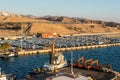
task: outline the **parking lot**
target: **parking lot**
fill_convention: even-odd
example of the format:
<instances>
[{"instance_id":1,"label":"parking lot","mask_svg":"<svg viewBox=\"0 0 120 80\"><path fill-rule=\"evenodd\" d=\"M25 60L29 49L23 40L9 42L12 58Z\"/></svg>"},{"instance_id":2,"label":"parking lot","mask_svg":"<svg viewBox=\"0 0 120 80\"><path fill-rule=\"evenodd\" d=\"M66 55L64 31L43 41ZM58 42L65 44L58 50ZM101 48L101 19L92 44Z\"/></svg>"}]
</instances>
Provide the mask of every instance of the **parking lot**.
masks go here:
<instances>
[{"instance_id":1,"label":"parking lot","mask_svg":"<svg viewBox=\"0 0 120 80\"><path fill-rule=\"evenodd\" d=\"M56 38L54 38L54 39L55 43L55 47L58 48L73 47L77 46L75 47L81 46L94 45L107 44L120 43L120 38L111 38L106 36L100 35L87 35L83 36L64 36ZM27 38L14 40L0 40L0 44L5 43L3 42L8 42L10 43L12 47L16 47L20 46L21 47L22 45L22 49L30 50L33 49L46 49L51 47L51 42L53 41L51 41L53 38L49 38L43 39L39 37L35 37L31 38Z\"/></svg>"}]
</instances>

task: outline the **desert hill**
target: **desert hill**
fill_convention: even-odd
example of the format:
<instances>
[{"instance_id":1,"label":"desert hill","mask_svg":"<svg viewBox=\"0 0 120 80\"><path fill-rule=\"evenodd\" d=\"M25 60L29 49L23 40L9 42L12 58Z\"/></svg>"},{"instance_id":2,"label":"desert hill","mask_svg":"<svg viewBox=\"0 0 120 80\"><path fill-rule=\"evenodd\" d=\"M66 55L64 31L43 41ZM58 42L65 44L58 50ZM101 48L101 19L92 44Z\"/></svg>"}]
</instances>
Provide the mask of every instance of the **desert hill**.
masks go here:
<instances>
[{"instance_id":1,"label":"desert hill","mask_svg":"<svg viewBox=\"0 0 120 80\"><path fill-rule=\"evenodd\" d=\"M41 17L20 15L10 14L7 13L3 15L3 13L0 13L0 36L11 35L20 35L21 33L22 32L27 35L35 34L40 33L51 33L55 32L59 34L72 34L89 33L107 33L120 32L120 23L110 22L101 21L97 20L90 20L81 18L77 18L75 17L71 18L63 16L59 17L60 16L47 16Z\"/></svg>"}]
</instances>

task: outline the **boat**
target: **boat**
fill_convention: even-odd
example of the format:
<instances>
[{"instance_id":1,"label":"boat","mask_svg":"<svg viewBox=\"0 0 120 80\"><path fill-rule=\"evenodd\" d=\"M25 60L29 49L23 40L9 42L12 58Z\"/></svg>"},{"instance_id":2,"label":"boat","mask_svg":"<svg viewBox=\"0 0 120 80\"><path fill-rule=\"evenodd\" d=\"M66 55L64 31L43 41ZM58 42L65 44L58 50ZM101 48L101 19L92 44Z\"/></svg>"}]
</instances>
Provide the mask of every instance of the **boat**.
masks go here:
<instances>
[{"instance_id":1,"label":"boat","mask_svg":"<svg viewBox=\"0 0 120 80\"><path fill-rule=\"evenodd\" d=\"M60 53L55 55L55 61L54 59L53 64L48 63L44 64L44 68L48 69L49 70L53 70L65 67L68 65L66 60L65 60L63 55Z\"/></svg>"},{"instance_id":2,"label":"boat","mask_svg":"<svg viewBox=\"0 0 120 80\"><path fill-rule=\"evenodd\" d=\"M50 55L50 59L49 62L45 63L42 68L39 68L33 69L33 71L28 74L30 75L34 75L41 74L45 74L47 70L47 72L52 72L50 71L54 72L57 71L57 70L68 66L67 60L65 59L63 54L60 52L55 52L54 46L55 48L54 43L54 39L52 42L52 47Z\"/></svg>"},{"instance_id":3,"label":"boat","mask_svg":"<svg viewBox=\"0 0 120 80\"><path fill-rule=\"evenodd\" d=\"M2 58L8 58L17 56L17 54L13 52L9 52L1 54L0 58L1 57Z\"/></svg>"},{"instance_id":4,"label":"boat","mask_svg":"<svg viewBox=\"0 0 120 80\"><path fill-rule=\"evenodd\" d=\"M51 71L61 68L66 67L68 64L65 58L64 59L64 55L62 53L58 52L55 53L54 44L54 39L52 42L52 53L50 55L50 62L48 63L46 63L42 66L48 70L52 70Z\"/></svg>"},{"instance_id":5,"label":"boat","mask_svg":"<svg viewBox=\"0 0 120 80\"><path fill-rule=\"evenodd\" d=\"M2 73L1 68L0 69L0 80L16 80L16 75L12 74L8 74Z\"/></svg>"}]
</instances>

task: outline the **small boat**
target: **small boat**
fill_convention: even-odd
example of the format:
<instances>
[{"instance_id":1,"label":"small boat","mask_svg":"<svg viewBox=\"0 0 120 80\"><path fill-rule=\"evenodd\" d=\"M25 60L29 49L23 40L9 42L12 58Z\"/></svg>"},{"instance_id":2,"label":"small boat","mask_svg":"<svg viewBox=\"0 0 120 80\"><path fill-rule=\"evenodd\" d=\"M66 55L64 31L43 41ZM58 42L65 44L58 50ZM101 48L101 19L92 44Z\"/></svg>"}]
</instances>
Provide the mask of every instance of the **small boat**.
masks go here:
<instances>
[{"instance_id":1,"label":"small boat","mask_svg":"<svg viewBox=\"0 0 120 80\"><path fill-rule=\"evenodd\" d=\"M50 62L48 63L46 63L42 66L48 70L52 70L51 71L61 68L68 66L66 59L65 59L63 54L61 53L55 53L54 45L54 41L52 41L52 53L50 55Z\"/></svg>"},{"instance_id":2,"label":"small boat","mask_svg":"<svg viewBox=\"0 0 120 80\"><path fill-rule=\"evenodd\" d=\"M49 64L49 63L44 64L44 68L47 68L49 70L53 70L65 67L68 65L66 60L65 60L63 55L60 53L56 54L55 53L55 58L53 62L53 64Z\"/></svg>"},{"instance_id":3,"label":"small boat","mask_svg":"<svg viewBox=\"0 0 120 80\"><path fill-rule=\"evenodd\" d=\"M64 55L62 53L58 52L55 53L54 46L54 40L52 43L52 52L50 54L50 58L49 62L44 64L42 68L38 68L34 69L31 73L30 71L29 75L45 74L47 70L47 72L51 71L49 72L54 71L55 73L55 69L57 72L57 68L58 69L68 66L68 64L65 58L64 59Z\"/></svg>"},{"instance_id":4,"label":"small boat","mask_svg":"<svg viewBox=\"0 0 120 80\"><path fill-rule=\"evenodd\" d=\"M0 67L0 80L16 80L16 76L13 74L8 74L2 73L1 68Z\"/></svg>"},{"instance_id":5,"label":"small boat","mask_svg":"<svg viewBox=\"0 0 120 80\"><path fill-rule=\"evenodd\" d=\"M1 54L0 58L1 57L2 58L8 58L17 56L17 54L13 52L14 53L7 53Z\"/></svg>"}]
</instances>

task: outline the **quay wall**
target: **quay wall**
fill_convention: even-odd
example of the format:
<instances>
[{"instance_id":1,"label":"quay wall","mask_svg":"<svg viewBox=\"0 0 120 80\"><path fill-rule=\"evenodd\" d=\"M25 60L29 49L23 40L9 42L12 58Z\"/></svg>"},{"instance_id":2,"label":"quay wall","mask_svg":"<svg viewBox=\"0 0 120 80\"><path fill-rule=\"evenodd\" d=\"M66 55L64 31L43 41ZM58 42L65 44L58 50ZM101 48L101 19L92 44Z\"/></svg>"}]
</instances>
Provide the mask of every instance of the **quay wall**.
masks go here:
<instances>
[{"instance_id":1,"label":"quay wall","mask_svg":"<svg viewBox=\"0 0 120 80\"><path fill-rule=\"evenodd\" d=\"M96 48L100 48L112 46L120 46L120 43L115 43L117 44L107 44L97 45L83 46L78 47L74 47L60 48L56 48L55 51L64 51L77 50L87 49ZM43 53L47 53L51 52L51 49L46 49L48 50L36 50L24 51L20 51L18 52L18 56L23 55L36 54Z\"/></svg>"}]
</instances>

